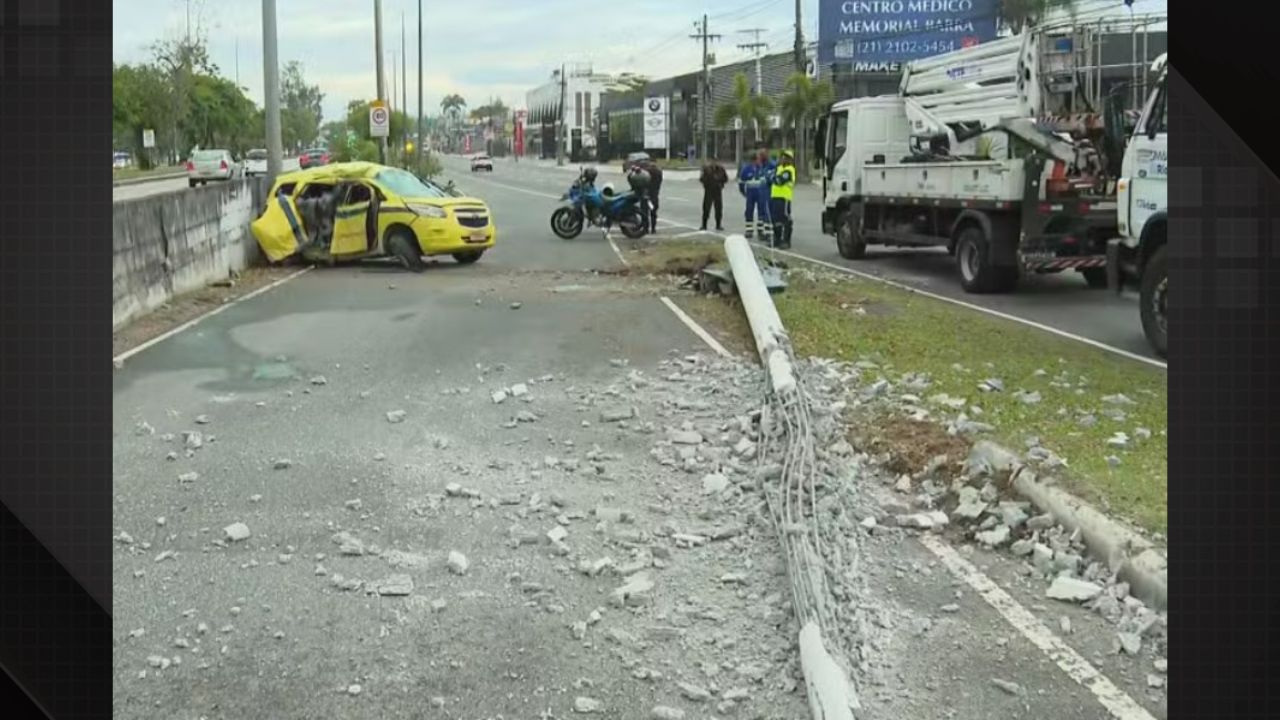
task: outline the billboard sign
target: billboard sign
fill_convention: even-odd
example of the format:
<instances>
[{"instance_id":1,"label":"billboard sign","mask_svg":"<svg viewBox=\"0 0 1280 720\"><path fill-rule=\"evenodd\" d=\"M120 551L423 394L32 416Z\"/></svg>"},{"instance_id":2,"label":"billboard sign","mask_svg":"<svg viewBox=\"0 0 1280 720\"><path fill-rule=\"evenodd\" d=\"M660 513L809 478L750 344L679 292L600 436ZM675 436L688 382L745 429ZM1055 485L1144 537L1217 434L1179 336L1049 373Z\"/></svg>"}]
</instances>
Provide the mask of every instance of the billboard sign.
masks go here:
<instances>
[{"instance_id":1,"label":"billboard sign","mask_svg":"<svg viewBox=\"0 0 1280 720\"><path fill-rule=\"evenodd\" d=\"M903 63L968 47L995 39L998 28L1000 0L820 0L819 25L819 63L850 63L854 72L899 72Z\"/></svg>"}]
</instances>

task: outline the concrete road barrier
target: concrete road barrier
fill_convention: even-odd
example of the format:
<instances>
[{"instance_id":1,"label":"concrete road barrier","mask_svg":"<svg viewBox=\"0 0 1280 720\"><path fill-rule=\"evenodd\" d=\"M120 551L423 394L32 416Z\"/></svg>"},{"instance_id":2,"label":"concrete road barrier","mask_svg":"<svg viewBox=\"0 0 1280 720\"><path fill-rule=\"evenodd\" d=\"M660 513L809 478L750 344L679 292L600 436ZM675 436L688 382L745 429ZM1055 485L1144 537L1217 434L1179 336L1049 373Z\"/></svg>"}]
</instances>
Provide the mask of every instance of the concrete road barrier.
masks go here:
<instances>
[{"instance_id":1,"label":"concrete road barrier","mask_svg":"<svg viewBox=\"0 0 1280 720\"><path fill-rule=\"evenodd\" d=\"M176 295L198 289L263 260L248 225L258 216L265 200L266 190L262 179L237 180L187 192L167 193L113 203L113 330L155 309Z\"/></svg>"}]
</instances>

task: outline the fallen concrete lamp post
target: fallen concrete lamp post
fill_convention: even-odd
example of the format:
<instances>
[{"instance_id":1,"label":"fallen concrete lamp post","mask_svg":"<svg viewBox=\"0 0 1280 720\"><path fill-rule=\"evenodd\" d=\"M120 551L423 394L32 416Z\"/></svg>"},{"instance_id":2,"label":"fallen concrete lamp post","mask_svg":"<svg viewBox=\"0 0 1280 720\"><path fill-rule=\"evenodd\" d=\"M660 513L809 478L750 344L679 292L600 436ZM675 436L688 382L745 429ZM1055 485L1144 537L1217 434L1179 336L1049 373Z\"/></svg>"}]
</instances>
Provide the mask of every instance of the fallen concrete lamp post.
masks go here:
<instances>
[{"instance_id":1,"label":"fallen concrete lamp post","mask_svg":"<svg viewBox=\"0 0 1280 720\"><path fill-rule=\"evenodd\" d=\"M731 235L725 238L724 249L732 273L732 277L750 324L761 360L769 372L772 390L783 396L795 390L795 381L783 342L787 337L749 243L743 235Z\"/></svg>"},{"instance_id":2,"label":"fallen concrete lamp post","mask_svg":"<svg viewBox=\"0 0 1280 720\"><path fill-rule=\"evenodd\" d=\"M829 653L824 643L819 618L825 616L822 598L826 595L818 547L816 526L794 516L795 507L803 514L805 486L812 487L813 441L806 396L798 386L792 364L786 333L749 243L741 234L726 237L724 245L732 276L752 330L761 360L769 375L772 405L788 417L785 424L793 435L785 439L784 471L779 483L782 494L789 498L780 504L770 500L770 510L781 540L791 582L796 616L801 625L798 641L804 678L813 720L854 720L853 710L860 706L844 668ZM804 524L808 533L793 541L791 527Z\"/></svg>"}]
</instances>

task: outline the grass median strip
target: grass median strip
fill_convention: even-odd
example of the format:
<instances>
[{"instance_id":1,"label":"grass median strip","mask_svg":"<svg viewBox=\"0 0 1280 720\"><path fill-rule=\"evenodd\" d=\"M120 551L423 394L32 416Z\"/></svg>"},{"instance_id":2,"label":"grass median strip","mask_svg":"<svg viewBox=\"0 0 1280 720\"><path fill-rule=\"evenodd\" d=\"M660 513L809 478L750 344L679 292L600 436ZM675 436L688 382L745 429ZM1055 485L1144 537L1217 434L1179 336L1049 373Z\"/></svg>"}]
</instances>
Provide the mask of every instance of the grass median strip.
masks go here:
<instances>
[{"instance_id":1,"label":"grass median strip","mask_svg":"<svg viewBox=\"0 0 1280 720\"><path fill-rule=\"evenodd\" d=\"M798 354L862 363L872 381L879 375L895 384L906 374L923 373L932 381L921 397L934 416L960 414L993 427L992 437L1016 450L1026 451L1030 437L1065 460L1068 466L1057 473L1061 481L1077 493L1150 531L1167 531L1167 393L1165 372L1082 344L860 278L793 262L786 291L774 298ZM719 241L680 240L623 247L634 273L687 274L725 258ZM697 321L711 326L730 350L752 350L749 328L735 300L688 296L674 299Z\"/></svg>"},{"instance_id":2,"label":"grass median strip","mask_svg":"<svg viewBox=\"0 0 1280 720\"><path fill-rule=\"evenodd\" d=\"M160 176L176 174L184 172L184 167L178 166L172 166L170 167L161 167L144 170L134 167L113 169L113 181L136 179L155 176Z\"/></svg>"}]
</instances>

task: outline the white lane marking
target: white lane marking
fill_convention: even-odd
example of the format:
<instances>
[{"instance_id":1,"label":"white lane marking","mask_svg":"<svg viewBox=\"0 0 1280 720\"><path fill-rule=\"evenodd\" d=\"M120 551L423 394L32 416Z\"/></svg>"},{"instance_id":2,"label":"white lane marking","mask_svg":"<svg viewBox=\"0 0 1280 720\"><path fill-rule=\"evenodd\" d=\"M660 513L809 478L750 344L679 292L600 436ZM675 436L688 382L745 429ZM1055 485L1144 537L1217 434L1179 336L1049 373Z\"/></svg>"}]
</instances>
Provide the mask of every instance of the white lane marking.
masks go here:
<instances>
[{"instance_id":1,"label":"white lane marking","mask_svg":"<svg viewBox=\"0 0 1280 720\"><path fill-rule=\"evenodd\" d=\"M776 253L865 279L875 281L901 290L944 302L1033 328L1106 351L1126 358L1162 369L1167 370L1167 363L1156 359L1144 356L1057 328L1024 318L957 299L923 290L883 277L845 267L788 250L774 249ZM673 226L695 229L693 225L664 220ZM708 234L723 238L727 237L727 233L704 231ZM760 247L768 247L760 243L752 243Z\"/></svg>"},{"instance_id":2,"label":"white lane marking","mask_svg":"<svg viewBox=\"0 0 1280 720\"><path fill-rule=\"evenodd\" d=\"M492 185L498 187L539 197L559 200L560 196L536 191L487 179L478 178L471 178L479 183Z\"/></svg>"},{"instance_id":3,"label":"white lane marking","mask_svg":"<svg viewBox=\"0 0 1280 720\"><path fill-rule=\"evenodd\" d=\"M218 314L235 305L269 291L294 279L311 270L309 266L265 286L217 307L187 322L118 355L113 358L113 363L120 363L137 354L169 338L180 333L213 316Z\"/></svg>"},{"instance_id":4,"label":"white lane marking","mask_svg":"<svg viewBox=\"0 0 1280 720\"><path fill-rule=\"evenodd\" d=\"M660 299L671 311L679 319L714 351L722 357L729 358L734 357L727 349L666 296L661 296Z\"/></svg>"},{"instance_id":5,"label":"white lane marking","mask_svg":"<svg viewBox=\"0 0 1280 720\"><path fill-rule=\"evenodd\" d=\"M623 254L611 235L606 235L609 245L624 267L629 267L630 263Z\"/></svg>"},{"instance_id":6,"label":"white lane marking","mask_svg":"<svg viewBox=\"0 0 1280 720\"><path fill-rule=\"evenodd\" d=\"M927 533L919 538L923 545L936 555L951 572L970 586L1011 625L1043 652L1070 678L1091 692L1113 717L1119 720L1155 720L1148 711L1115 685L1042 623L1030 612L944 541Z\"/></svg>"}]
</instances>

